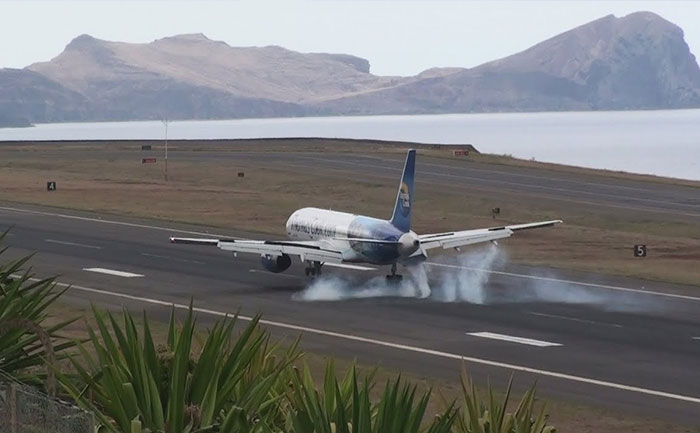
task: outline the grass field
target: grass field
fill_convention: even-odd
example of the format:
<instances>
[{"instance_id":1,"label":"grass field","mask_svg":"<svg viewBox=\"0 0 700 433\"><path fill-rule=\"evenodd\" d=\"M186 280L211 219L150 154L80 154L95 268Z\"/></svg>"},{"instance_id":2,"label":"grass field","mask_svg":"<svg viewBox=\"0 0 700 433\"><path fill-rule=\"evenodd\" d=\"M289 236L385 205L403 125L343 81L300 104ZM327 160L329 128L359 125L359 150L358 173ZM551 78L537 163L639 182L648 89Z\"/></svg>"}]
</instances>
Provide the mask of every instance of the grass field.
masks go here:
<instances>
[{"instance_id":1,"label":"grass field","mask_svg":"<svg viewBox=\"0 0 700 433\"><path fill-rule=\"evenodd\" d=\"M406 146L365 142L326 143L299 139L288 143L282 140L174 143L170 148L169 181L164 181L162 161L155 165L141 164L140 142L0 144L0 200L215 226L283 237L286 218L298 207L316 206L388 218L395 193L397 178L395 172L379 172L369 177L355 177L318 165L309 170L286 164L284 151L309 154L357 152L395 160L399 168ZM566 223L554 228L525 233L504 242L510 259L518 263L548 266L700 286L700 221L666 214L640 213L636 210L563 200L537 191L527 194L462 185L450 186L422 181L418 172L414 225L418 233L498 225L506 223L561 218ZM544 174L561 172L590 179L615 179L700 187L700 183L546 164L489 155L473 155L457 160L447 151L427 146L419 149L420 160L440 164L462 165L471 164L486 170L511 166L522 167ZM633 258L631 247L638 243L646 243L653 254L642 260ZM46 180L58 181L58 191L46 192ZM500 207L504 210L495 221L490 214L492 207ZM269 160L248 156L275 153ZM241 155L235 158L216 158L224 153ZM204 153L214 155L205 159L193 158ZM245 172L245 178L237 177L239 171Z\"/></svg>"}]
</instances>

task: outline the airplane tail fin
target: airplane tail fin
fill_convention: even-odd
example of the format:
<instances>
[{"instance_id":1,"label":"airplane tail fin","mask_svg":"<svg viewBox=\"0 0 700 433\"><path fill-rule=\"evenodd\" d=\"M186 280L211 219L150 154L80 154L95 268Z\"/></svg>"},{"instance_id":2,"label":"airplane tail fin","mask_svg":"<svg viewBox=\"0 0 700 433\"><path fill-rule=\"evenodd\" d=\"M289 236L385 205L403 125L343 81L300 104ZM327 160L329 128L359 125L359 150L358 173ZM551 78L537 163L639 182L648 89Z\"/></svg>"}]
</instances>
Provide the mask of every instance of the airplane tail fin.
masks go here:
<instances>
[{"instance_id":1,"label":"airplane tail fin","mask_svg":"<svg viewBox=\"0 0 700 433\"><path fill-rule=\"evenodd\" d=\"M410 149L407 154L402 176L398 191L393 213L390 221L395 227L404 232L409 232L411 225L411 212L413 197L416 150Z\"/></svg>"}]
</instances>

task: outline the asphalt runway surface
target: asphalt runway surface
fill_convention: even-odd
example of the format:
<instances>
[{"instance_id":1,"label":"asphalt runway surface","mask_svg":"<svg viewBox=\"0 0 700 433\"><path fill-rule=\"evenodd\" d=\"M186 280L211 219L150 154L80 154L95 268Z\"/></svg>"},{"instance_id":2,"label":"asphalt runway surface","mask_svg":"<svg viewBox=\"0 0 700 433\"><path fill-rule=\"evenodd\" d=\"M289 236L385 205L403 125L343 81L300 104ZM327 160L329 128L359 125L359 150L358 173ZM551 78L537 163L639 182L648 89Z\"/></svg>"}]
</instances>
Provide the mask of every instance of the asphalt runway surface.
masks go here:
<instances>
[{"instance_id":1,"label":"asphalt runway surface","mask_svg":"<svg viewBox=\"0 0 700 433\"><path fill-rule=\"evenodd\" d=\"M487 377L503 386L513 371L520 389L537 380L541 396L613 408L637 414L648 415L696 426L700 424L700 288L518 266L502 262L488 271L483 293L485 304L390 296L332 301L303 301L298 298L309 285L298 262L283 274L270 274L261 269L259 257L240 255L236 258L215 248L169 244L168 236L207 236L221 231L205 228L0 203L0 230L13 227L6 241L13 257L37 251L32 262L38 276L58 275L61 282L73 285L65 299L85 306L90 300L112 309L125 305L164 316L173 302L183 309L192 297L203 321L238 311L247 316L262 313L274 337L292 338L301 332L304 350L359 360L363 364L377 363L427 377L457 381L462 361L478 382L484 383ZM454 282L463 277L472 282L483 277L478 257L471 255L472 260L460 261L448 256L440 263L427 265L429 280ZM697 204L680 193L639 205L669 212L697 212ZM381 280L387 269L366 272L324 268L325 276L334 275L361 288L364 282ZM601 195L614 193L616 186L601 186ZM250 237L247 233L224 232L220 235ZM630 199L642 198L628 192Z\"/></svg>"}]
</instances>

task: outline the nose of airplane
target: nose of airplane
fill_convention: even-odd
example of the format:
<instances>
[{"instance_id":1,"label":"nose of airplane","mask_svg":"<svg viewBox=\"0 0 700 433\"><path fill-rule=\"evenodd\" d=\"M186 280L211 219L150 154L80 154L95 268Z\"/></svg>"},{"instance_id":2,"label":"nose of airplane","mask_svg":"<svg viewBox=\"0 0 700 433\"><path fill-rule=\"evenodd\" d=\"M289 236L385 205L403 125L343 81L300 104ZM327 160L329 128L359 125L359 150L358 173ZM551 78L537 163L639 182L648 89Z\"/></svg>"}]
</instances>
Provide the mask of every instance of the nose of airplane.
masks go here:
<instances>
[{"instance_id":1,"label":"nose of airplane","mask_svg":"<svg viewBox=\"0 0 700 433\"><path fill-rule=\"evenodd\" d=\"M403 257L407 257L414 253L419 247L419 240L417 236L414 232L407 232L402 235L399 239L399 247L398 245L399 252Z\"/></svg>"}]
</instances>

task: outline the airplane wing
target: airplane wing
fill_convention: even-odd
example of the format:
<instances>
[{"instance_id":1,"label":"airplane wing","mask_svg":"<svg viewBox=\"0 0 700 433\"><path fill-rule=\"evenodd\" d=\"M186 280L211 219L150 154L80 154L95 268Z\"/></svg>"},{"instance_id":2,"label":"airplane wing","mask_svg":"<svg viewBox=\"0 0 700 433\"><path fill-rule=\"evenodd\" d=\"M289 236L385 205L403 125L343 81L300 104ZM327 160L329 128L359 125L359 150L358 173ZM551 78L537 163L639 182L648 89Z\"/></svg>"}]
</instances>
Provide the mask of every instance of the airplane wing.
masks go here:
<instances>
[{"instance_id":1,"label":"airplane wing","mask_svg":"<svg viewBox=\"0 0 700 433\"><path fill-rule=\"evenodd\" d=\"M473 244L497 240L509 237L516 231L537 228L548 227L563 222L560 220L553 220L540 222L513 225L489 228L421 235L419 237L420 246L419 251L425 254L426 250L440 247L445 249L452 248L456 248Z\"/></svg>"},{"instance_id":2,"label":"airplane wing","mask_svg":"<svg viewBox=\"0 0 700 433\"><path fill-rule=\"evenodd\" d=\"M318 261L326 263L343 263L342 253L326 246L323 241L270 241L227 239L177 238L179 237L170 237L171 243L215 246L225 251L229 251L237 253L249 253L272 256L291 255L299 256L301 260Z\"/></svg>"}]
</instances>

